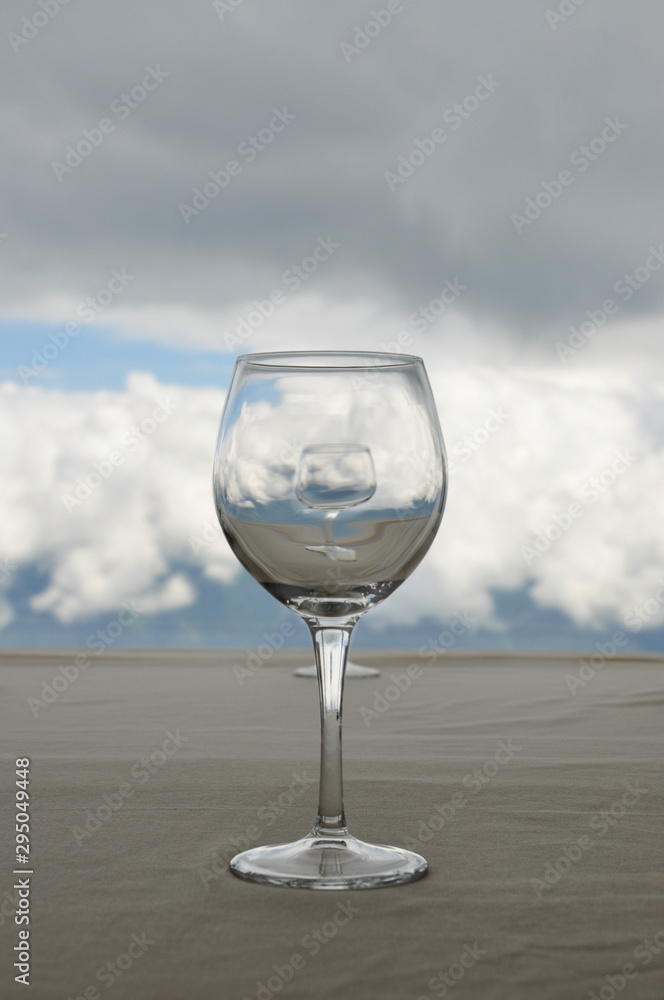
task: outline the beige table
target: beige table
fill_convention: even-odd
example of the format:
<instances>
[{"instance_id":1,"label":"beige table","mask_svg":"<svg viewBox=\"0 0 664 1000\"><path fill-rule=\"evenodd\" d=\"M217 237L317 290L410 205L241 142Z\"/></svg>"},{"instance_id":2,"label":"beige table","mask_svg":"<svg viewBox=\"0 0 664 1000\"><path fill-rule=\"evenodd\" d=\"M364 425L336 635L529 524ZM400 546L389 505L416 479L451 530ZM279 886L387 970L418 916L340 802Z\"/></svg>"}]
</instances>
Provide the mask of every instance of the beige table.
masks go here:
<instances>
[{"instance_id":1,"label":"beige table","mask_svg":"<svg viewBox=\"0 0 664 1000\"><path fill-rule=\"evenodd\" d=\"M659 1000L664 997L664 862L662 768L664 659L647 656L610 660L581 686L568 680L580 673L578 657L492 653L447 655L430 664L414 653L356 651L357 661L381 666L381 677L348 683L344 707L346 808L352 832L366 840L418 847L431 864L427 878L409 885L372 891L318 892L247 884L230 875L225 859L240 845L294 839L308 831L316 814L319 712L315 682L292 678L292 667L308 661L307 651L274 655L268 665L240 678L247 651L107 651L74 677L74 651L8 652L1 655L0 996L52 1000L111 996L112 1000L271 1000L272 995L293 1000L414 1000L444 996L466 1000L568 1000L590 997ZM31 759L30 988L13 983L12 962L19 929L14 922L14 760ZM407 687L409 663L425 669Z\"/></svg>"}]
</instances>

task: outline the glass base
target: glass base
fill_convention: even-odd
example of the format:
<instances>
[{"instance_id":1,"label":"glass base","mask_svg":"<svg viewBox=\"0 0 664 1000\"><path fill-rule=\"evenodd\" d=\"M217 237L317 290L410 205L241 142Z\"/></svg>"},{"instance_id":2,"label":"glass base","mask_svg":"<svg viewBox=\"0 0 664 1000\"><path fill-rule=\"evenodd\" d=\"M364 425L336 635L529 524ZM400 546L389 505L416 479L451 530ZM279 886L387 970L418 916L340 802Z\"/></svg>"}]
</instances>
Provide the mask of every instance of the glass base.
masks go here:
<instances>
[{"instance_id":1,"label":"glass base","mask_svg":"<svg viewBox=\"0 0 664 1000\"><path fill-rule=\"evenodd\" d=\"M291 843L253 848L235 856L230 863L231 871L238 877L249 881L289 887L316 889L351 889L374 888L405 883L422 878L427 870L427 861L418 854L400 848L368 844L349 835L328 837L313 833L306 837Z\"/></svg>"},{"instance_id":2,"label":"glass base","mask_svg":"<svg viewBox=\"0 0 664 1000\"><path fill-rule=\"evenodd\" d=\"M374 668L362 666L348 659L345 672L345 678L366 678L380 676L380 671ZM317 678L317 669L315 664L310 666L297 668L293 672L295 676L313 678Z\"/></svg>"}]
</instances>

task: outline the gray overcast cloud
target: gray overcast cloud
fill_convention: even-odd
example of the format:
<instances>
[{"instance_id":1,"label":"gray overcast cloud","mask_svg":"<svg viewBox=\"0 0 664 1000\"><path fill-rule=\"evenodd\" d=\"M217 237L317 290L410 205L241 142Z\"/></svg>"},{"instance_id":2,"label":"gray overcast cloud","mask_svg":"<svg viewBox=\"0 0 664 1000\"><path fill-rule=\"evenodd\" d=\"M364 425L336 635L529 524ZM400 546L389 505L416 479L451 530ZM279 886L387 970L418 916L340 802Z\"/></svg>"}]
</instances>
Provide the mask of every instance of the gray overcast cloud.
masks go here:
<instances>
[{"instance_id":1,"label":"gray overcast cloud","mask_svg":"<svg viewBox=\"0 0 664 1000\"><path fill-rule=\"evenodd\" d=\"M664 10L656 0L617 5L591 0L556 18L557 3L477 0L436 3L423 0L370 4L251 0L225 4L141 0L140 4L44 0L50 14L36 3L6 4L1 13L5 126L2 131L2 292L6 310L26 316L44 314L44 303L57 298L78 300L104 284L112 267L126 266L138 276L123 298L124 309L176 306L213 313L265 294L291 264L303 260L320 236L331 235L342 247L316 277L317 292L337 302L367 300L408 312L435 296L446 278L458 277L467 287L462 306L480 323L486 320L532 338L557 339L561 329L606 299L618 277L637 268L664 239L661 46ZM239 165L224 190L185 222L181 208L232 159ZM662 283L656 279L623 306L621 318L660 310ZM84 138L86 129L100 142L65 172L53 168ZM295 116L278 131L268 131L276 110ZM148 71L151 90L140 89Z\"/></svg>"}]
</instances>

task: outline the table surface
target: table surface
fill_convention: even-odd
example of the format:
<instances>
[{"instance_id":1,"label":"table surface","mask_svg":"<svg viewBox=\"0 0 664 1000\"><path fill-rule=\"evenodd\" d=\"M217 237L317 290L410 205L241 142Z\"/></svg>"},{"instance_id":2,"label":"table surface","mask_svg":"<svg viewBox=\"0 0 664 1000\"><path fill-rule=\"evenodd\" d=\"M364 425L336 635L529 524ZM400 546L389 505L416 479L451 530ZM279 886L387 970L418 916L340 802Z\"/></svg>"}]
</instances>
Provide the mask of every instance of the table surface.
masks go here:
<instances>
[{"instance_id":1,"label":"table surface","mask_svg":"<svg viewBox=\"0 0 664 1000\"><path fill-rule=\"evenodd\" d=\"M426 878L408 885L365 891L320 892L250 884L232 877L226 860L245 845L293 840L308 832L316 815L319 717L316 682L292 677L292 668L311 659L305 650L275 653L264 668L247 670L247 651L133 650L78 656L74 650L8 651L1 654L0 996L55 1000L111 996L121 1000L271 1000L272 996L303 1000L417 1000L447 996L464 1000L565 1000L588 998L664 999L664 902L661 763L664 657L595 657L595 674L574 655L470 652L441 656L433 663L409 651L357 651L356 660L381 668L381 677L347 681L344 702L344 766L346 811L352 833L367 841L417 847L430 863ZM30 991L13 982L18 928L14 922L14 761L24 756L31 760Z\"/></svg>"}]
</instances>

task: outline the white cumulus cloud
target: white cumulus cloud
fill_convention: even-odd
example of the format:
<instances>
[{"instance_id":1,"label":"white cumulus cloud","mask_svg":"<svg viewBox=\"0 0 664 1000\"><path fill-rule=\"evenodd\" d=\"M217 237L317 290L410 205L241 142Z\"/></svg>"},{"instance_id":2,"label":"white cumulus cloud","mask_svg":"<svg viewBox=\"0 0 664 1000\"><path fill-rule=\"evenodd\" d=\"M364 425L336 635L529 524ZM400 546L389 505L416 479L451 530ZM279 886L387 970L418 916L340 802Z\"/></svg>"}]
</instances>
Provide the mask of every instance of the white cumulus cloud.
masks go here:
<instances>
[{"instance_id":1,"label":"white cumulus cloud","mask_svg":"<svg viewBox=\"0 0 664 1000\"><path fill-rule=\"evenodd\" d=\"M651 597L661 580L664 561L664 523L656 515L656 498L664 493L664 450L658 427L664 389L655 376L606 370L598 380L587 370L565 366L522 369L446 361L443 347L426 358L452 466L447 510L437 540L412 579L370 617L376 627L466 610L486 626L500 629L491 591L528 587L539 606L559 609L582 627L622 620L633 606ZM228 585L241 570L218 528L211 493L211 466L224 393L219 389L160 384L152 375L132 373L121 391L67 392L4 383L0 388L0 419L5 432L0 461L3 490L0 555L7 567L37 566L47 579L31 606L67 624L116 609L133 598L146 614L182 608L195 603L194 571ZM2 625L12 620L12 572L3 580ZM660 625L663 615L655 614L647 624Z\"/></svg>"},{"instance_id":2,"label":"white cumulus cloud","mask_svg":"<svg viewBox=\"0 0 664 1000\"><path fill-rule=\"evenodd\" d=\"M96 613L115 610L124 600L135 598L146 613L186 606L197 599L191 583L174 565L197 563L216 579L229 580L236 571L236 562L221 537L194 554L189 541L214 514L210 483L210 467L224 394L214 389L193 390L159 384L150 374L130 374L124 390L68 393L3 384L0 394L3 426L16 428L12 435L6 434L0 460L5 491L0 531L0 552L16 565L37 564L48 573L48 585L31 599L33 610L51 612L60 622L69 623Z\"/></svg>"}]
</instances>

